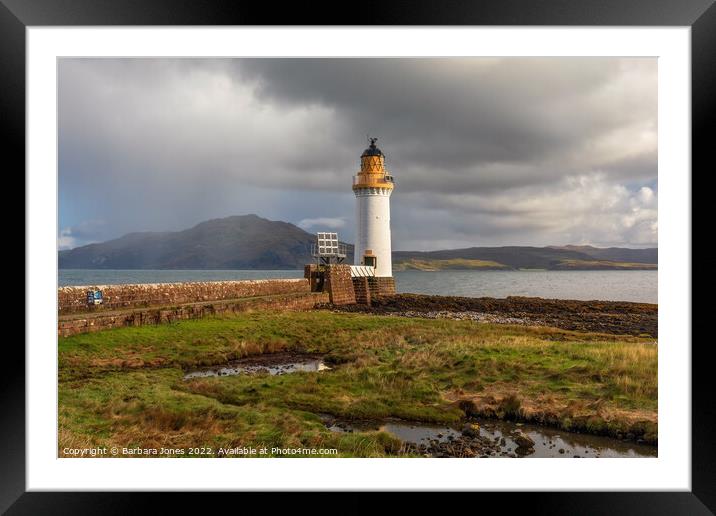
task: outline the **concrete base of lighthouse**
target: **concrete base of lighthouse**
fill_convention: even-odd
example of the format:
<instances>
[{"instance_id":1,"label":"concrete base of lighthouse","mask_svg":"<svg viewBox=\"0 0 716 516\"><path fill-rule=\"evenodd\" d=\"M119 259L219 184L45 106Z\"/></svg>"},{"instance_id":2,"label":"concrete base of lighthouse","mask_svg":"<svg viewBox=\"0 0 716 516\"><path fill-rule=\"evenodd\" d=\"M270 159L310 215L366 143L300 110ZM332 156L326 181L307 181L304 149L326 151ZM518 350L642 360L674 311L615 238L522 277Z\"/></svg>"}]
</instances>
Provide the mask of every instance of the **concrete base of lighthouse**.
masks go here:
<instances>
[{"instance_id":1,"label":"concrete base of lighthouse","mask_svg":"<svg viewBox=\"0 0 716 516\"><path fill-rule=\"evenodd\" d=\"M378 297L392 295L396 294L395 282L393 277L354 277L352 280L356 299L356 303L370 305L372 300Z\"/></svg>"},{"instance_id":2,"label":"concrete base of lighthouse","mask_svg":"<svg viewBox=\"0 0 716 516\"><path fill-rule=\"evenodd\" d=\"M370 305L372 300L378 297L392 295L396 293L395 281L393 277L351 277L350 266L343 264L330 264L326 265L308 264L304 266L304 277L309 280L312 291L329 293L330 302L335 305L363 304Z\"/></svg>"}]
</instances>

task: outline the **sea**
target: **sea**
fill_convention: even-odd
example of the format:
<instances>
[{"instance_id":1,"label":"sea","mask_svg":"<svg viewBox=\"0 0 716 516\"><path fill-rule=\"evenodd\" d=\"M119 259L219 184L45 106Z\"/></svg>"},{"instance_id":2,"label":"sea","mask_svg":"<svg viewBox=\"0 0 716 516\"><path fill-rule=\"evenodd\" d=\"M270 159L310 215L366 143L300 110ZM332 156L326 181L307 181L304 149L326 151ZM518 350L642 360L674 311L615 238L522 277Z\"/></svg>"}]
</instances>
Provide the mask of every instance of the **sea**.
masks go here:
<instances>
[{"instance_id":1,"label":"sea","mask_svg":"<svg viewBox=\"0 0 716 516\"><path fill-rule=\"evenodd\" d=\"M411 293L475 297L493 297L524 296L561 299L627 301L651 303L658 303L657 287L658 271L633 271L621 270L599 271L554 271L540 270L484 271L465 270L461 271L403 271L394 273L397 291L401 293ZM147 283L287 278L303 278L303 270L111 270L59 269L58 286L72 286Z\"/></svg>"}]
</instances>

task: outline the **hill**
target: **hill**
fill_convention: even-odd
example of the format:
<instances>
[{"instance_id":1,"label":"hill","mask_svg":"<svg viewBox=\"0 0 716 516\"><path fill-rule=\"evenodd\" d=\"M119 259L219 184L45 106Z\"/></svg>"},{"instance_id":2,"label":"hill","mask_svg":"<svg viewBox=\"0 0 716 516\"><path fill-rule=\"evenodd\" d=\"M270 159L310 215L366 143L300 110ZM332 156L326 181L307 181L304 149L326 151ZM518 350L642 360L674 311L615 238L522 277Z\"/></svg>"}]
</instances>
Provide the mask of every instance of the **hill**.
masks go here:
<instances>
[{"instance_id":1,"label":"hill","mask_svg":"<svg viewBox=\"0 0 716 516\"><path fill-rule=\"evenodd\" d=\"M424 252L398 251L393 253L394 267L400 270L404 268L427 270L437 270L461 268L468 269L478 268L503 269L592 270L621 269L657 269L656 249L628 249L618 248L602 249L589 246L541 247L509 246L507 247L482 247ZM631 256L629 251L650 251L650 253L636 253L632 255L641 261L625 259ZM455 260L462 260L467 262L464 267L455 267ZM612 255L615 259L605 258ZM417 262L419 267L413 266Z\"/></svg>"},{"instance_id":2,"label":"hill","mask_svg":"<svg viewBox=\"0 0 716 516\"><path fill-rule=\"evenodd\" d=\"M550 246L555 249L562 249L584 253L598 260L605 260L617 262L625 262L651 264L658 264L658 248L653 248L637 249L612 247L606 248L598 248L587 245L578 246L574 245L568 245L566 246Z\"/></svg>"},{"instance_id":3,"label":"hill","mask_svg":"<svg viewBox=\"0 0 716 516\"><path fill-rule=\"evenodd\" d=\"M148 232L130 233L119 238L59 252L59 267L63 269L299 269L311 261L310 250L316 236L288 222L272 221L252 214L208 220L186 230L171 232ZM596 248L589 246L537 247L511 246L507 247L482 247L424 252L414 251L394 251L393 256L394 270L447 270L466 269L495 270L524 269L577 270L610 269L655 269L657 265L657 249ZM353 246L349 244L347 263L352 263Z\"/></svg>"},{"instance_id":4,"label":"hill","mask_svg":"<svg viewBox=\"0 0 716 516\"><path fill-rule=\"evenodd\" d=\"M209 220L186 230L174 232L152 232L132 233L110 241L88 245L59 253L59 268L117 269L291 269L300 268L311 261L310 247L316 237L290 223L268 220L252 214Z\"/></svg>"}]
</instances>

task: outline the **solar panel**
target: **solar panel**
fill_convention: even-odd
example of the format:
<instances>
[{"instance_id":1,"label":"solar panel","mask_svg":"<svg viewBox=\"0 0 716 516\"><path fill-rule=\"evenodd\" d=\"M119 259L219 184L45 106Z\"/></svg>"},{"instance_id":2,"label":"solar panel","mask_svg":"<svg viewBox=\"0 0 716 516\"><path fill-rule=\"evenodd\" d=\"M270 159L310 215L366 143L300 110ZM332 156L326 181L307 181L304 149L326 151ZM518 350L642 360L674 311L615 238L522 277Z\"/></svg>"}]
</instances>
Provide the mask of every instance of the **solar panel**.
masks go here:
<instances>
[{"instance_id":1,"label":"solar panel","mask_svg":"<svg viewBox=\"0 0 716 516\"><path fill-rule=\"evenodd\" d=\"M319 252L317 253L322 256L335 256L338 252L338 233L317 233L317 239Z\"/></svg>"},{"instance_id":2,"label":"solar panel","mask_svg":"<svg viewBox=\"0 0 716 516\"><path fill-rule=\"evenodd\" d=\"M333 258L338 259L340 263L346 256L346 248L345 244L340 244L338 238L338 234L334 232L318 232L316 242L312 247L312 256L322 259L326 263L330 263L330 259Z\"/></svg>"}]
</instances>

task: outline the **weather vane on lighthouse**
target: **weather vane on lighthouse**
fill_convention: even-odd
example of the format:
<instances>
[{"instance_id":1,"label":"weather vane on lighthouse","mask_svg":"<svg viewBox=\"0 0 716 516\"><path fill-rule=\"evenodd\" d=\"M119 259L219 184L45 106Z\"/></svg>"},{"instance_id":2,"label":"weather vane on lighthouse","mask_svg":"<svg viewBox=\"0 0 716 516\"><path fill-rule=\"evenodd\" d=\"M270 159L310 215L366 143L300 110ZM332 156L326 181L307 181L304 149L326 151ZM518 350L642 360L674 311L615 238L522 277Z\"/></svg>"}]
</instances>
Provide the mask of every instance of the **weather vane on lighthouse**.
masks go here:
<instances>
[{"instance_id":1,"label":"weather vane on lighthouse","mask_svg":"<svg viewBox=\"0 0 716 516\"><path fill-rule=\"evenodd\" d=\"M369 146L361 155L361 169L353 179L353 190L356 197L356 237L354 253L354 264L374 267L376 277L387 277L392 278L391 236L390 219L390 197L394 188L393 177L385 170L385 155L375 144L378 138L367 135Z\"/></svg>"}]
</instances>

